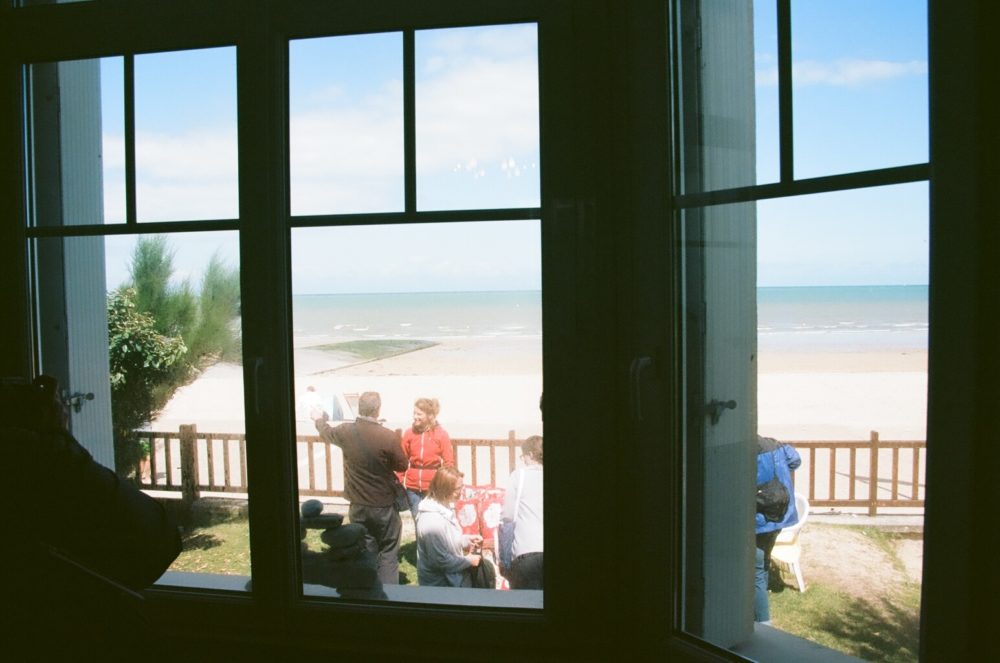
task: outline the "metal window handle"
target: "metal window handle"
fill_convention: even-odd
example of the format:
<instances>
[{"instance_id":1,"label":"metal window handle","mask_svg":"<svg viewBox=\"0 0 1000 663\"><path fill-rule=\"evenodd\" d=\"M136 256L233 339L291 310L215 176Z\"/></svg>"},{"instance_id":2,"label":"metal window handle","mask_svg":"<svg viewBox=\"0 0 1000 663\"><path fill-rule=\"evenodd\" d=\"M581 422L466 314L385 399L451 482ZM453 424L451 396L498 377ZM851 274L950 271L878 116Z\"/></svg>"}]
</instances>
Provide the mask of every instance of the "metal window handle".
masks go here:
<instances>
[{"instance_id":1,"label":"metal window handle","mask_svg":"<svg viewBox=\"0 0 1000 663\"><path fill-rule=\"evenodd\" d=\"M261 375L264 365L264 357L253 357L253 369L252 375L253 385L253 397L254 411L255 415L259 416L262 410L261 387Z\"/></svg>"},{"instance_id":2,"label":"metal window handle","mask_svg":"<svg viewBox=\"0 0 1000 663\"><path fill-rule=\"evenodd\" d=\"M630 366L630 397L632 413L634 421L639 422L643 421L642 412L642 398L641 377L643 372L648 368L652 367L654 362L652 358L648 356L641 356L633 359Z\"/></svg>"},{"instance_id":3,"label":"metal window handle","mask_svg":"<svg viewBox=\"0 0 1000 663\"><path fill-rule=\"evenodd\" d=\"M736 408L737 404L735 400L721 401L714 399L706 405L706 413L711 419L711 424L713 425L717 424L723 412L728 409L731 410Z\"/></svg>"},{"instance_id":4,"label":"metal window handle","mask_svg":"<svg viewBox=\"0 0 1000 663\"><path fill-rule=\"evenodd\" d=\"M82 392L75 392L69 395L68 391L64 391L62 398L63 404L68 407L71 407L76 414L80 412L85 401L92 401L95 395L91 392L84 393Z\"/></svg>"}]
</instances>

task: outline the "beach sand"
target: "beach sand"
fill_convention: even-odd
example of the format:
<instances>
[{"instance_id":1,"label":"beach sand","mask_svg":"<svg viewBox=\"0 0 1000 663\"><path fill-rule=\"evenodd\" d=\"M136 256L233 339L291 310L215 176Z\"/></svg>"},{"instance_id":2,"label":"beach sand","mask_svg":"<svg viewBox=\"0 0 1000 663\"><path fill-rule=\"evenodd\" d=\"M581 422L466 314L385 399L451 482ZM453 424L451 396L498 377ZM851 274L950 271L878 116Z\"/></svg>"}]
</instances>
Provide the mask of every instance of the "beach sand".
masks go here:
<instances>
[{"instance_id":1,"label":"beach sand","mask_svg":"<svg viewBox=\"0 0 1000 663\"><path fill-rule=\"evenodd\" d=\"M441 403L440 421L454 438L502 438L512 429L520 437L543 432L537 402L542 389L540 344L538 337L490 337L480 338L441 339L439 345L381 360L357 363L342 355L305 347L296 348L295 385L299 398L311 384L322 394L356 394L368 390L380 391L383 402L382 416L390 428L403 428L409 424L413 401L420 396L437 397ZM874 429L884 439L925 440L926 377L927 351L898 350L854 352L761 352L758 369L758 432L785 440L866 440ZM151 426L155 430L176 430L181 423L196 423L200 431L243 431L243 387L241 366L217 363L177 393ZM299 423L300 434L314 434L312 424L303 418Z\"/></svg>"}]
</instances>

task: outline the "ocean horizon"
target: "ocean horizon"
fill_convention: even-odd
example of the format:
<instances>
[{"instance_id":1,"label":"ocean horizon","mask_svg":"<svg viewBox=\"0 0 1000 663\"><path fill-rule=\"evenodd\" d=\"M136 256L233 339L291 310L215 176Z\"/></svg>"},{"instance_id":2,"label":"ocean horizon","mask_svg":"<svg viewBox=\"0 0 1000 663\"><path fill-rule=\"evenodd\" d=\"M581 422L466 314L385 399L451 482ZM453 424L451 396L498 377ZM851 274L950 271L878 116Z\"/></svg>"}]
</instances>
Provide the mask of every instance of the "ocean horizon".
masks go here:
<instances>
[{"instance_id":1,"label":"ocean horizon","mask_svg":"<svg viewBox=\"0 0 1000 663\"><path fill-rule=\"evenodd\" d=\"M304 345L355 339L421 339L434 340L465 337L542 336L542 299L540 290L506 290L502 291L480 291L393 293L318 294L293 295L293 324L296 343ZM760 287L757 291L758 341L761 351L799 350L890 349L927 349L928 316L928 285L876 285L872 286L782 286Z\"/></svg>"}]
</instances>

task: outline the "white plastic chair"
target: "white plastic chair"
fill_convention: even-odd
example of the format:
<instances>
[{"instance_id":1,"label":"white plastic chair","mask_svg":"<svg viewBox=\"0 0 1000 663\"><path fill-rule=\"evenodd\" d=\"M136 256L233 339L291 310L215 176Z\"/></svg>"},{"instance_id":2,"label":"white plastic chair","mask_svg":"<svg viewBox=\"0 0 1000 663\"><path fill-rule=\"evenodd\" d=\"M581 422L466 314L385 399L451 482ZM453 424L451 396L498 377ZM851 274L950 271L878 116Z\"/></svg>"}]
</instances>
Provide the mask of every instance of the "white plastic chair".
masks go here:
<instances>
[{"instance_id":1,"label":"white plastic chair","mask_svg":"<svg viewBox=\"0 0 1000 663\"><path fill-rule=\"evenodd\" d=\"M800 560L801 554L801 549L799 541L799 533L808 518L810 506L807 498L799 493L795 493L795 503L798 516L798 521L795 525L782 529L777 538L771 553L771 560L778 563L782 567L788 567L795 575L799 592L805 592L806 586L802 572Z\"/></svg>"}]
</instances>

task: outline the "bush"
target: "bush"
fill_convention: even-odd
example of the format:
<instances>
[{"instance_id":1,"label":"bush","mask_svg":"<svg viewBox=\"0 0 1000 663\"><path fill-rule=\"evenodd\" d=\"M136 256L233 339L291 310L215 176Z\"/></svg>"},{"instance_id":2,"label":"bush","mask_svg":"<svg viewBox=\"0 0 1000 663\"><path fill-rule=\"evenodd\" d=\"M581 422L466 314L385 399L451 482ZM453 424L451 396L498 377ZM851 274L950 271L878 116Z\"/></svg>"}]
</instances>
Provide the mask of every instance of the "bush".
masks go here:
<instances>
[{"instance_id":1,"label":"bush","mask_svg":"<svg viewBox=\"0 0 1000 663\"><path fill-rule=\"evenodd\" d=\"M112 415L115 433L116 467L123 476L130 476L143 453L149 453L136 440L134 431L146 425L169 400L177 388L189 382L201 370L220 359L235 360L240 359L240 337L237 322L240 306L239 271L228 267L214 254L206 268L199 293L195 295L188 281L172 284L174 252L163 235L138 239L131 259L129 285L110 293L108 299L109 336L111 348Z\"/></svg>"}]
</instances>

